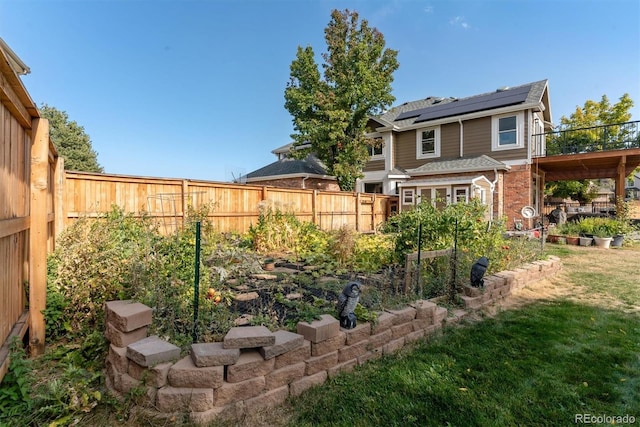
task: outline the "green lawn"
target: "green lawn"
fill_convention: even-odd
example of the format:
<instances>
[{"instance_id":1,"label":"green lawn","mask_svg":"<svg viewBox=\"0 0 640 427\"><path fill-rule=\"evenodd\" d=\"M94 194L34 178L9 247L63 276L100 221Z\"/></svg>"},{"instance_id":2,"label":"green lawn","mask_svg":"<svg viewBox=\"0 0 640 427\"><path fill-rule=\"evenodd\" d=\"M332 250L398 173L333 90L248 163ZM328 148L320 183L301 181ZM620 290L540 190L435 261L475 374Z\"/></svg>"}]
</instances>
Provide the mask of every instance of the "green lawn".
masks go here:
<instances>
[{"instance_id":1,"label":"green lawn","mask_svg":"<svg viewBox=\"0 0 640 427\"><path fill-rule=\"evenodd\" d=\"M620 416L631 415L640 423L640 310L640 280L638 266L640 252L624 250L598 250L594 248L556 247L550 245L549 251L563 256L564 271L552 280L552 285L570 290L567 298L541 299L522 308L501 312L497 316L460 327L447 329L444 334L400 353L362 366L353 373L339 376L291 401L283 424L302 426L328 425L345 426L430 426L500 426L573 425L577 414Z\"/></svg>"}]
</instances>

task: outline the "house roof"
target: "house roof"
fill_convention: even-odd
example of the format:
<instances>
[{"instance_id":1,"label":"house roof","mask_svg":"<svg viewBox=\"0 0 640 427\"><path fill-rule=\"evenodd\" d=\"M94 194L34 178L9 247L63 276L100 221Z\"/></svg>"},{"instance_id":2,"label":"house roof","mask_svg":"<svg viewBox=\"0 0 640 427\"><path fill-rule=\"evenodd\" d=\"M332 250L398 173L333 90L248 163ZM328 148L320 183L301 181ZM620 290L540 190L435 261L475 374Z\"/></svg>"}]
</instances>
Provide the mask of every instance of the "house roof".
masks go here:
<instances>
[{"instance_id":1,"label":"house roof","mask_svg":"<svg viewBox=\"0 0 640 427\"><path fill-rule=\"evenodd\" d=\"M473 172L497 170L509 170L511 167L504 163L494 159L486 155L482 155L478 157L472 157L448 160L439 160L431 161L417 168L411 169L407 171L411 176L424 175L438 175L443 174Z\"/></svg>"},{"instance_id":2,"label":"house roof","mask_svg":"<svg viewBox=\"0 0 640 427\"><path fill-rule=\"evenodd\" d=\"M382 125L392 124L395 129L400 130L417 124L440 119L451 118L468 114L491 110L504 107L520 105L524 107L536 105L541 102L547 86L547 79L518 86L498 89L494 91L459 99L455 98L429 97L419 100L405 103L391 109L383 114L373 118Z\"/></svg>"},{"instance_id":3,"label":"house roof","mask_svg":"<svg viewBox=\"0 0 640 427\"><path fill-rule=\"evenodd\" d=\"M286 175L290 177L299 176L308 176L312 175L329 179L334 177L328 176L325 167L321 161L312 155L308 155L305 159L284 158L276 161L268 165L247 174L245 177L248 181L255 180L258 178L273 178L277 176L282 176Z\"/></svg>"},{"instance_id":4,"label":"house roof","mask_svg":"<svg viewBox=\"0 0 640 427\"><path fill-rule=\"evenodd\" d=\"M400 187L433 186L443 185L452 185L475 184L477 185L477 181L483 181L491 186L491 182L483 175L473 177L469 176L465 177L451 177L435 178L431 178L427 180L413 180L404 182L397 185Z\"/></svg>"}]
</instances>

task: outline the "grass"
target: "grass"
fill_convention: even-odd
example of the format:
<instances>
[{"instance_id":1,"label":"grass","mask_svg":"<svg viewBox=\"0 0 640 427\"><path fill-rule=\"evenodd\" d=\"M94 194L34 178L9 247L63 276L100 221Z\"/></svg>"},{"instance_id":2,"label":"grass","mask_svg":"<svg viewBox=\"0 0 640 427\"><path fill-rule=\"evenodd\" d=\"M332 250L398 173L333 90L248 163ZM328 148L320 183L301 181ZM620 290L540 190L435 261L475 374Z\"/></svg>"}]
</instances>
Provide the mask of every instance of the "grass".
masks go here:
<instances>
[{"instance_id":1,"label":"grass","mask_svg":"<svg viewBox=\"0 0 640 427\"><path fill-rule=\"evenodd\" d=\"M263 425L330 426L410 425L429 426L550 426L574 424L576 414L629 415L640 421L640 284L637 263L640 253L637 247L632 250L598 250L593 248L547 245L547 251L563 258L565 270L550 282L528 292L535 295L533 302L514 310L508 310L462 328L450 328L442 335L392 356L361 366L352 374L341 375L289 402L287 407L262 420ZM245 424L257 424L255 418ZM544 287L555 289L547 293Z\"/></svg>"},{"instance_id":2,"label":"grass","mask_svg":"<svg viewBox=\"0 0 640 427\"><path fill-rule=\"evenodd\" d=\"M500 425L570 425L577 413L640 414L640 364L638 359L640 336L640 323L629 315L563 301L540 303L517 310L507 312L465 328L451 329L443 336L402 353L362 367L355 374L341 376L291 402L296 409L292 425L403 425L495 426Z\"/></svg>"}]
</instances>

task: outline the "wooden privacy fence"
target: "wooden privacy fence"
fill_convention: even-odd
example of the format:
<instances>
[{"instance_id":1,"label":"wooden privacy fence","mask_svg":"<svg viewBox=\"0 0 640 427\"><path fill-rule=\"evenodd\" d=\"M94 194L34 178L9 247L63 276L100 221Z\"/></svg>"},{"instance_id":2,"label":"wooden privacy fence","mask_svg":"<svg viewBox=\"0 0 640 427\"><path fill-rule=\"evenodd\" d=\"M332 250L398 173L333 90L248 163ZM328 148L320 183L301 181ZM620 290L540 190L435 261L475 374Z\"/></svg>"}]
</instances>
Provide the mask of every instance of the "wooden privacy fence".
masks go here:
<instances>
[{"instance_id":1,"label":"wooden privacy fence","mask_svg":"<svg viewBox=\"0 0 640 427\"><path fill-rule=\"evenodd\" d=\"M36 107L10 63L6 52L0 44L0 361L0 382L7 371L9 363L9 344L12 337L23 338L28 329L31 354L39 354L44 351L45 339L45 325L42 312L46 305L46 266L47 252L53 248L56 231L54 213L55 207L59 202L55 187L62 179L63 164L50 140L48 121L40 118Z\"/></svg>"},{"instance_id":2,"label":"wooden privacy fence","mask_svg":"<svg viewBox=\"0 0 640 427\"><path fill-rule=\"evenodd\" d=\"M117 205L127 213L149 215L157 220L163 233L171 233L183 224L189 205L196 209L210 204L209 217L216 231L245 233L252 224L257 224L260 206L269 205L294 214L300 220L312 222L325 230L331 230L346 226L361 232L374 232L378 226L386 220L397 204L397 196L363 193L327 192L312 190L256 186L184 179L155 178L73 172L66 171L64 183L64 200L55 216L64 219L64 227L81 217L95 217L110 210L113 205Z\"/></svg>"}]
</instances>

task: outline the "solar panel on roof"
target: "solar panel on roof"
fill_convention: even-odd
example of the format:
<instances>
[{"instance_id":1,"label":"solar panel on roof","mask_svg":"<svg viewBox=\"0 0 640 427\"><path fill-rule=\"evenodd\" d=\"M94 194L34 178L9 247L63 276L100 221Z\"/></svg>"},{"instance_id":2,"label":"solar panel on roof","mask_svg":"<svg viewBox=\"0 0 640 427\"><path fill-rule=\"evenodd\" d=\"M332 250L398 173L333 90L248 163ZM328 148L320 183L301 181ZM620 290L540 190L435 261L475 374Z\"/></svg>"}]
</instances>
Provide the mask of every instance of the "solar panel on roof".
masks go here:
<instances>
[{"instance_id":1,"label":"solar panel on roof","mask_svg":"<svg viewBox=\"0 0 640 427\"><path fill-rule=\"evenodd\" d=\"M397 121L417 117L415 123L441 118L480 111L500 107L518 104L525 101L531 88L531 84L510 90L500 91L436 105L402 113L394 120Z\"/></svg>"}]
</instances>

